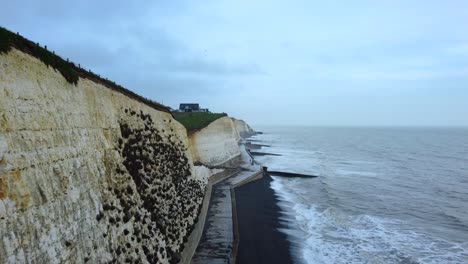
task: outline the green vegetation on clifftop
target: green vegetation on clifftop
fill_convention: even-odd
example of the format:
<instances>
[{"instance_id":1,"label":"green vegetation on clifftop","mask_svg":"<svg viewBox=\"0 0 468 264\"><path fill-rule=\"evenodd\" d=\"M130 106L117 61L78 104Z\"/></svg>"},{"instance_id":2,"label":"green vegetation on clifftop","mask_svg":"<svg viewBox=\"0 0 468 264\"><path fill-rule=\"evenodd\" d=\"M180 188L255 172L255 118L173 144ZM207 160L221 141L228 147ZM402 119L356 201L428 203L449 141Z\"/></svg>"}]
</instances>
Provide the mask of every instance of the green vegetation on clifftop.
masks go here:
<instances>
[{"instance_id":1,"label":"green vegetation on clifftop","mask_svg":"<svg viewBox=\"0 0 468 264\"><path fill-rule=\"evenodd\" d=\"M188 131L190 132L192 131L201 129L207 126L214 121L220 118L227 116L227 114L223 113L218 113L196 112L191 112L187 113L183 112L184 113L178 112L174 112L173 115L175 119L185 126Z\"/></svg>"},{"instance_id":2,"label":"green vegetation on clifftop","mask_svg":"<svg viewBox=\"0 0 468 264\"><path fill-rule=\"evenodd\" d=\"M121 93L133 99L141 102L157 110L158 110L170 113L169 108L159 103L147 98L145 98L123 87L110 80L103 78L92 72L84 69L67 60L65 60L58 56L53 52L49 51L38 44L31 41L0 26L0 54L9 52L13 48L14 48L30 55L40 60L48 67L50 66L56 70L58 70L69 83L77 85L79 77L88 79L92 81L103 85L113 90Z\"/></svg>"},{"instance_id":3,"label":"green vegetation on clifftop","mask_svg":"<svg viewBox=\"0 0 468 264\"><path fill-rule=\"evenodd\" d=\"M9 31L4 28L0 27L0 53L6 53L10 51L12 47L27 53L40 60L49 67L50 66L59 71L68 82L76 85L78 81L79 77L77 72L73 68L73 64L69 62L64 60L60 57L49 51L45 48L40 47L37 43L34 43L24 38L18 34L15 34Z\"/></svg>"}]
</instances>

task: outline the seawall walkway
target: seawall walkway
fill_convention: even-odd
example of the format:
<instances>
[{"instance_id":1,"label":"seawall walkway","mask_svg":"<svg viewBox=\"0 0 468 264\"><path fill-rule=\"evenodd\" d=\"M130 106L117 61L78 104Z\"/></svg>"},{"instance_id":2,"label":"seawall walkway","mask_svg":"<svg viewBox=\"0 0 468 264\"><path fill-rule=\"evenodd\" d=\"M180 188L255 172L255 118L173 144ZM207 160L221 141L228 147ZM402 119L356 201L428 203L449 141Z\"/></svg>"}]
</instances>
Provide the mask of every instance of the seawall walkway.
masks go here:
<instances>
[{"instance_id":1,"label":"seawall walkway","mask_svg":"<svg viewBox=\"0 0 468 264\"><path fill-rule=\"evenodd\" d=\"M241 145L241 152L242 158L241 171L233 176L213 185L211 198L202 237L193 257L191 263L195 264L212 263L234 263L237 249L237 222L232 220L236 218L235 198L233 189L258 177L262 176L261 166L251 164L251 158L245 149L245 145Z\"/></svg>"}]
</instances>

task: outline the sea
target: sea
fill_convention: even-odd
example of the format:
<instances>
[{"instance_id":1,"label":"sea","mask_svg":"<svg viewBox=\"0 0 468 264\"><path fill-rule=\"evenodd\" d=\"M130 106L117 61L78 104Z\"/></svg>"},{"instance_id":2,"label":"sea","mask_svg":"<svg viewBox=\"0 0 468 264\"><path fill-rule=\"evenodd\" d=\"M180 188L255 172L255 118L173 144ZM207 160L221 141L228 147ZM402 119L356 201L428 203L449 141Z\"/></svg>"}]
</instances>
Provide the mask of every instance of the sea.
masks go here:
<instances>
[{"instance_id":1,"label":"sea","mask_svg":"<svg viewBox=\"0 0 468 264\"><path fill-rule=\"evenodd\" d=\"M284 226L281 231L285 233L291 243L291 251L297 263L468 263L468 128L378 128L302 127L261 127L263 133L252 138L253 143L267 145L257 152L280 154L281 156L259 156L255 159L270 170L293 172L319 176L315 178L286 178L274 176L271 187L279 198Z\"/></svg>"}]
</instances>

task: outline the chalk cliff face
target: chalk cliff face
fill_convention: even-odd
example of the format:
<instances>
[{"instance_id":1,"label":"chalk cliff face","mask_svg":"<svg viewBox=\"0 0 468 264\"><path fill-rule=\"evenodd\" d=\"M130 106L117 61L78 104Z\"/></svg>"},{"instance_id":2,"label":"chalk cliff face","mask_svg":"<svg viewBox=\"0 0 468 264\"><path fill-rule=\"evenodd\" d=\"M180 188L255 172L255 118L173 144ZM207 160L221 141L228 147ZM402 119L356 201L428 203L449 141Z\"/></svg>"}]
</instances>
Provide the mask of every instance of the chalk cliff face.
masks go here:
<instances>
[{"instance_id":1,"label":"chalk cliff face","mask_svg":"<svg viewBox=\"0 0 468 264\"><path fill-rule=\"evenodd\" d=\"M240 136L233 119L229 117L222 117L209 124L208 126L194 133L189 136L192 153L194 161L207 166L219 166L223 165L228 166L234 166L240 158L240 151L238 143Z\"/></svg>"},{"instance_id":2,"label":"chalk cliff face","mask_svg":"<svg viewBox=\"0 0 468 264\"><path fill-rule=\"evenodd\" d=\"M173 119L170 114L155 109L87 79L80 78L77 87L68 83L61 74L33 57L14 49L6 54L0 54L0 238L0 263L32 262L37 263L85 262L94 263L114 262L157 263L176 263L184 243L194 225L202 201L207 180L211 173L210 169L192 165L194 161L210 165L219 165L239 155L237 127L249 130L247 126L227 117L219 119L189 138L184 127Z\"/></svg>"},{"instance_id":3,"label":"chalk cliff face","mask_svg":"<svg viewBox=\"0 0 468 264\"><path fill-rule=\"evenodd\" d=\"M248 136L253 134L254 132L254 131L245 121L233 118L232 119L234 123L235 127L241 137L248 137Z\"/></svg>"},{"instance_id":4,"label":"chalk cliff face","mask_svg":"<svg viewBox=\"0 0 468 264\"><path fill-rule=\"evenodd\" d=\"M229 117L224 117L214 121L206 127L190 135L189 138L194 162L202 164L206 166L225 166L229 167L238 165L240 158L239 140L253 134L254 130L244 121Z\"/></svg>"}]
</instances>

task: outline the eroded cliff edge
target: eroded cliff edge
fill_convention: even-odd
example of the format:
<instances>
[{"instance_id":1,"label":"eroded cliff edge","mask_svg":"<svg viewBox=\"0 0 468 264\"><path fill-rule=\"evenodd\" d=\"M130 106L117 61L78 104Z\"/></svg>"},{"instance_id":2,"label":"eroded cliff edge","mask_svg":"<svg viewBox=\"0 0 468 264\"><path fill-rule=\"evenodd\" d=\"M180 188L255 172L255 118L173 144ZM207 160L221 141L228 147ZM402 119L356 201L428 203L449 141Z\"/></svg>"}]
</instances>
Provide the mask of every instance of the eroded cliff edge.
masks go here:
<instances>
[{"instance_id":1,"label":"eroded cliff edge","mask_svg":"<svg viewBox=\"0 0 468 264\"><path fill-rule=\"evenodd\" d=\"M53 263L74 262L106 263L110 262L159 263L176 263L197 218L208 177L216 171L202 165L217 166L229 163L240 155L238 146L239 134L251 131L248 126L228 117L217 120L205 128L188 136L184 127L167 112L158 110L86 78L80 78L76 85L71 84L58 72L37 59L13 48L9 53L0 54L0 237L0 263L35 262Z\"/></svg>"},{"instance_id":2,"label":"eroded cliff edge","mask_svg":"<svg viewBox=\"0 0 468 264\"><path fill-rule=\"evenodd\" d=\"M189 138L194 162L210 167L224 166L227 167L236 167L240 161L240 155L239 142L241 138L247 136L254 131L243 121L229 117L222 117L211 123L207 126L189 135Z\"/></svg>"}]
</instances>

